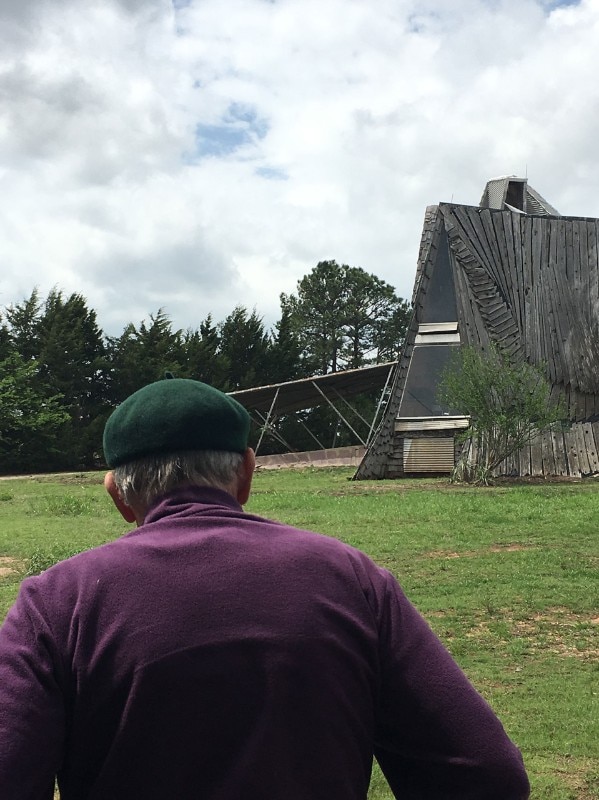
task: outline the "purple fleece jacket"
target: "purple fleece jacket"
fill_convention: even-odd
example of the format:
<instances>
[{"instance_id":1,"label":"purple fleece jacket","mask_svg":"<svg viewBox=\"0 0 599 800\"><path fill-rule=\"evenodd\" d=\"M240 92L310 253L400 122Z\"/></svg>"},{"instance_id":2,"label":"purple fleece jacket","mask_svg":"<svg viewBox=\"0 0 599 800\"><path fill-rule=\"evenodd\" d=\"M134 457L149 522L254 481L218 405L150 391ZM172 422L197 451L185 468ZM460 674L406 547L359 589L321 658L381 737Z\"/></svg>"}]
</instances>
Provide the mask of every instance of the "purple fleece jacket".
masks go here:
<instances>
[{"instance_id":1,"label":"purple fleece jacket","mask_svg":"<svg viewBox=\"0 0 599 800\"><path fill-rule=\"evenodd\" d=\"M520 755L496 717L404 595L394 578L363 554L335 540L246 514L233 498L221 490L187 488L165 497L148 512L144 525L113 542L76 556L23 583L17 600L0 632L0 799L5 800L50 800L56 774L63 800L365 800L374 752L397 798L519 800L528 797L529 785Z\"/></svg>"}]
</instances>

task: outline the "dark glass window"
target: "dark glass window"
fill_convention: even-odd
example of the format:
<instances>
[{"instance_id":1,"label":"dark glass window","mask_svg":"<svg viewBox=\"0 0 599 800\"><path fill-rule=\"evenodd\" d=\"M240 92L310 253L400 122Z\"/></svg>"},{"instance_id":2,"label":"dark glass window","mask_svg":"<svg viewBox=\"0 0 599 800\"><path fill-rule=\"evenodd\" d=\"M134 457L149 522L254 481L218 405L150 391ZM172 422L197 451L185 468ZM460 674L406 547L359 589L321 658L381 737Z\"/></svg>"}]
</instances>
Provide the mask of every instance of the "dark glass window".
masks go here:
<instances>
[{"instance_id":1,"label":"dark glass window","mask_svg":"<svg viewBox=\"0 0 599 800\"><path fill-rule=\"evenodd\" d=\"M439 247L436 260L419 315L419 322L423 323L446 322L452 322L457 320L457 314L455 293L452 269L449 257L449 247L446 233L444 229L439 238Z\"/></svg>"},{"instance_id":2,"label":"dark glass window","mask_svg":"<svg viewBox=\"0 0 599 800\"><path fill-rule=\"evenodd\" d=\"M519 182L509 181L505 202L511 206L520 210L525 211L525 186L524 182L518 181Z\"/></svg>"},{"instance_id":3,"label":"dark glass window","mask_svg":"<svg viewBox=\"0 0 599 800\"><path fill-rule=\"evenodd\" d=\"M443 372L449 364L451 354L455 352L456 345L436 344L438 345L415 345L410 361L407 378L399 410L399 417L443 416L445 414L455 414L456 412L440 404L437 396L438 388Z\"/></svg>"}]
</instances>

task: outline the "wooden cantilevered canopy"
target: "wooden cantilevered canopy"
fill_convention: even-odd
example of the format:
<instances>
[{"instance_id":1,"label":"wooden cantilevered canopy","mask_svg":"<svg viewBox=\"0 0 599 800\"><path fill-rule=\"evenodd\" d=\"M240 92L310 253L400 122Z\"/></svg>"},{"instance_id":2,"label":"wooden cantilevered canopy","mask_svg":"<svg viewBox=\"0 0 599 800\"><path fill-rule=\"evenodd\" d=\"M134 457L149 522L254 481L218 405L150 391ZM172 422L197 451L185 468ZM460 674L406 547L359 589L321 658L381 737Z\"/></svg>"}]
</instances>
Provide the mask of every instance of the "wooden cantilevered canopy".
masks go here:
<instances>
[{"instance_id":1,"label":"wooden cantilevered canopy","mask_svg":"<svg viewBox=\"0 0 599 800\"><path fill-rule=\"evenodd\" d=\"M272 423L280 416L301 410L313 408L326 403L332 407L343 422L353 431L364 445L364 441L354 430L333 401L341 401L351 408L347 399L370 391L384 390L398 362L394 361L360 368L321 375L275 384L230 392L229 394L248 409L262 428L262 434L268 430L273 433ZM372 432L381 403L370 426Z\"/></svg>"}]
</instances>

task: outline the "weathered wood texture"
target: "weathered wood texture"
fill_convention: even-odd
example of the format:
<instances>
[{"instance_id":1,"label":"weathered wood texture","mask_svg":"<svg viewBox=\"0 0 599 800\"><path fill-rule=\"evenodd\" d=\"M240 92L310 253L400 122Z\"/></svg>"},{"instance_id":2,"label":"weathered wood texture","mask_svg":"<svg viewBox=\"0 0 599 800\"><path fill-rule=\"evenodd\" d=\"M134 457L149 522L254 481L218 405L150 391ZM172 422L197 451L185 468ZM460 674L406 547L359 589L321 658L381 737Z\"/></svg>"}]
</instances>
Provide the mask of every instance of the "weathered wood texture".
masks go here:
<instances>
[{"instance_id":1,"label":"weathered wood texture","mask_svg":"<svg viewBox=\"0 0 599 800\"><path fill-rule=\"evenodd\" d=\"M577 422L561 430L543 432L528 446L514 456L507 459L492 473L497 476L559 476L586 477L599 473L599 421L593 422ZM473 464L477 454L475 446L470 442L466 444L464 456Z\"/></svg>"},{"instance_id":2,"label":"weathered wood texture","mask_svg":"<svg viewBox=\"0 0 599 800\"><path fill-rule=\"evenodd\" d=\"M532 444L519 453L519 469L515 471L510 463L505 462L495 471L495 475L548 476L560 476L585 477L599 472L599 422L573 422L571 427L556 431L546 431L538 436Z\"/></svg>"},{"instance_id":3,"label":"weathered wood texture","mask_svg":"<svg viewBox=\"0 0 599 800\"><path fill-rule=\"evenodd\" d=\"M460 329L469 344L484 344L486 337L509 353L545 369L552 384L559 387L574 419L584 419L599 411L599 270L597 252L599 220L524 216L505 211L443 205L439 210L447 222L459 307ZM487 336L479 329L481 320Z\"/></svg>"},{"instance_id":4,"label":"weathered wood texture","mask_svg":"<svg viewBox=\"0 0 599 800\"><path fill-rule=\"evenodd\" d=\"M378 432L355 477L388 477L399 475L397 452L400 444L394 444L394 422L399 406L424 298L430 282L438 247L445 246L441 231L446 231L455 288L459 331L463 343L483 348L492 342L517 361L524 360L544 370L552 387L552 397L562 399L573 426L561 433L546 434L500 468L502 474L541 475L585 475L599 471L599 257L599 220L586 218L530 216L505 210L443 204L427 208L421 243L414 294L414 315L395 380L393 391Z\"/></svg>"}]
</instances>

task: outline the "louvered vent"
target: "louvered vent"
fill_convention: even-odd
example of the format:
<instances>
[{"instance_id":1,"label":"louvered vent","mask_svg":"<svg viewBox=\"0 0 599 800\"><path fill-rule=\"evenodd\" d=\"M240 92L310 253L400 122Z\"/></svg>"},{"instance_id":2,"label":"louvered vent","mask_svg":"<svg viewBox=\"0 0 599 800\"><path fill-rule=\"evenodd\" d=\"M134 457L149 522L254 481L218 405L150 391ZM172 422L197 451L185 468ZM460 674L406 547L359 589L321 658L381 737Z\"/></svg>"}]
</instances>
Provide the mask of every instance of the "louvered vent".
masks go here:
<instances>
[{"instance_id":1,"label":"louvered vent","mask_svg":"<svg viewBox=\"0 0 599 800\"><path fill-rule=\"evenodd\" d=\"M526 194L527 198L527 213L545 216L560 216L558 211L550 204L537 192L532 187L527 186Z\"/></svg>"},{"instance_id":2,"label":"louvered vent","mask_svg":"<svg viewBox=\"0 0 599 800\"><path fill-rule=\"evenodd\" d=\"M448 473L452 471L454 466L454 438L435 438L407 438L403 440L403 464L404 472L411 473Z\"/></svg>"}]
</instances>

